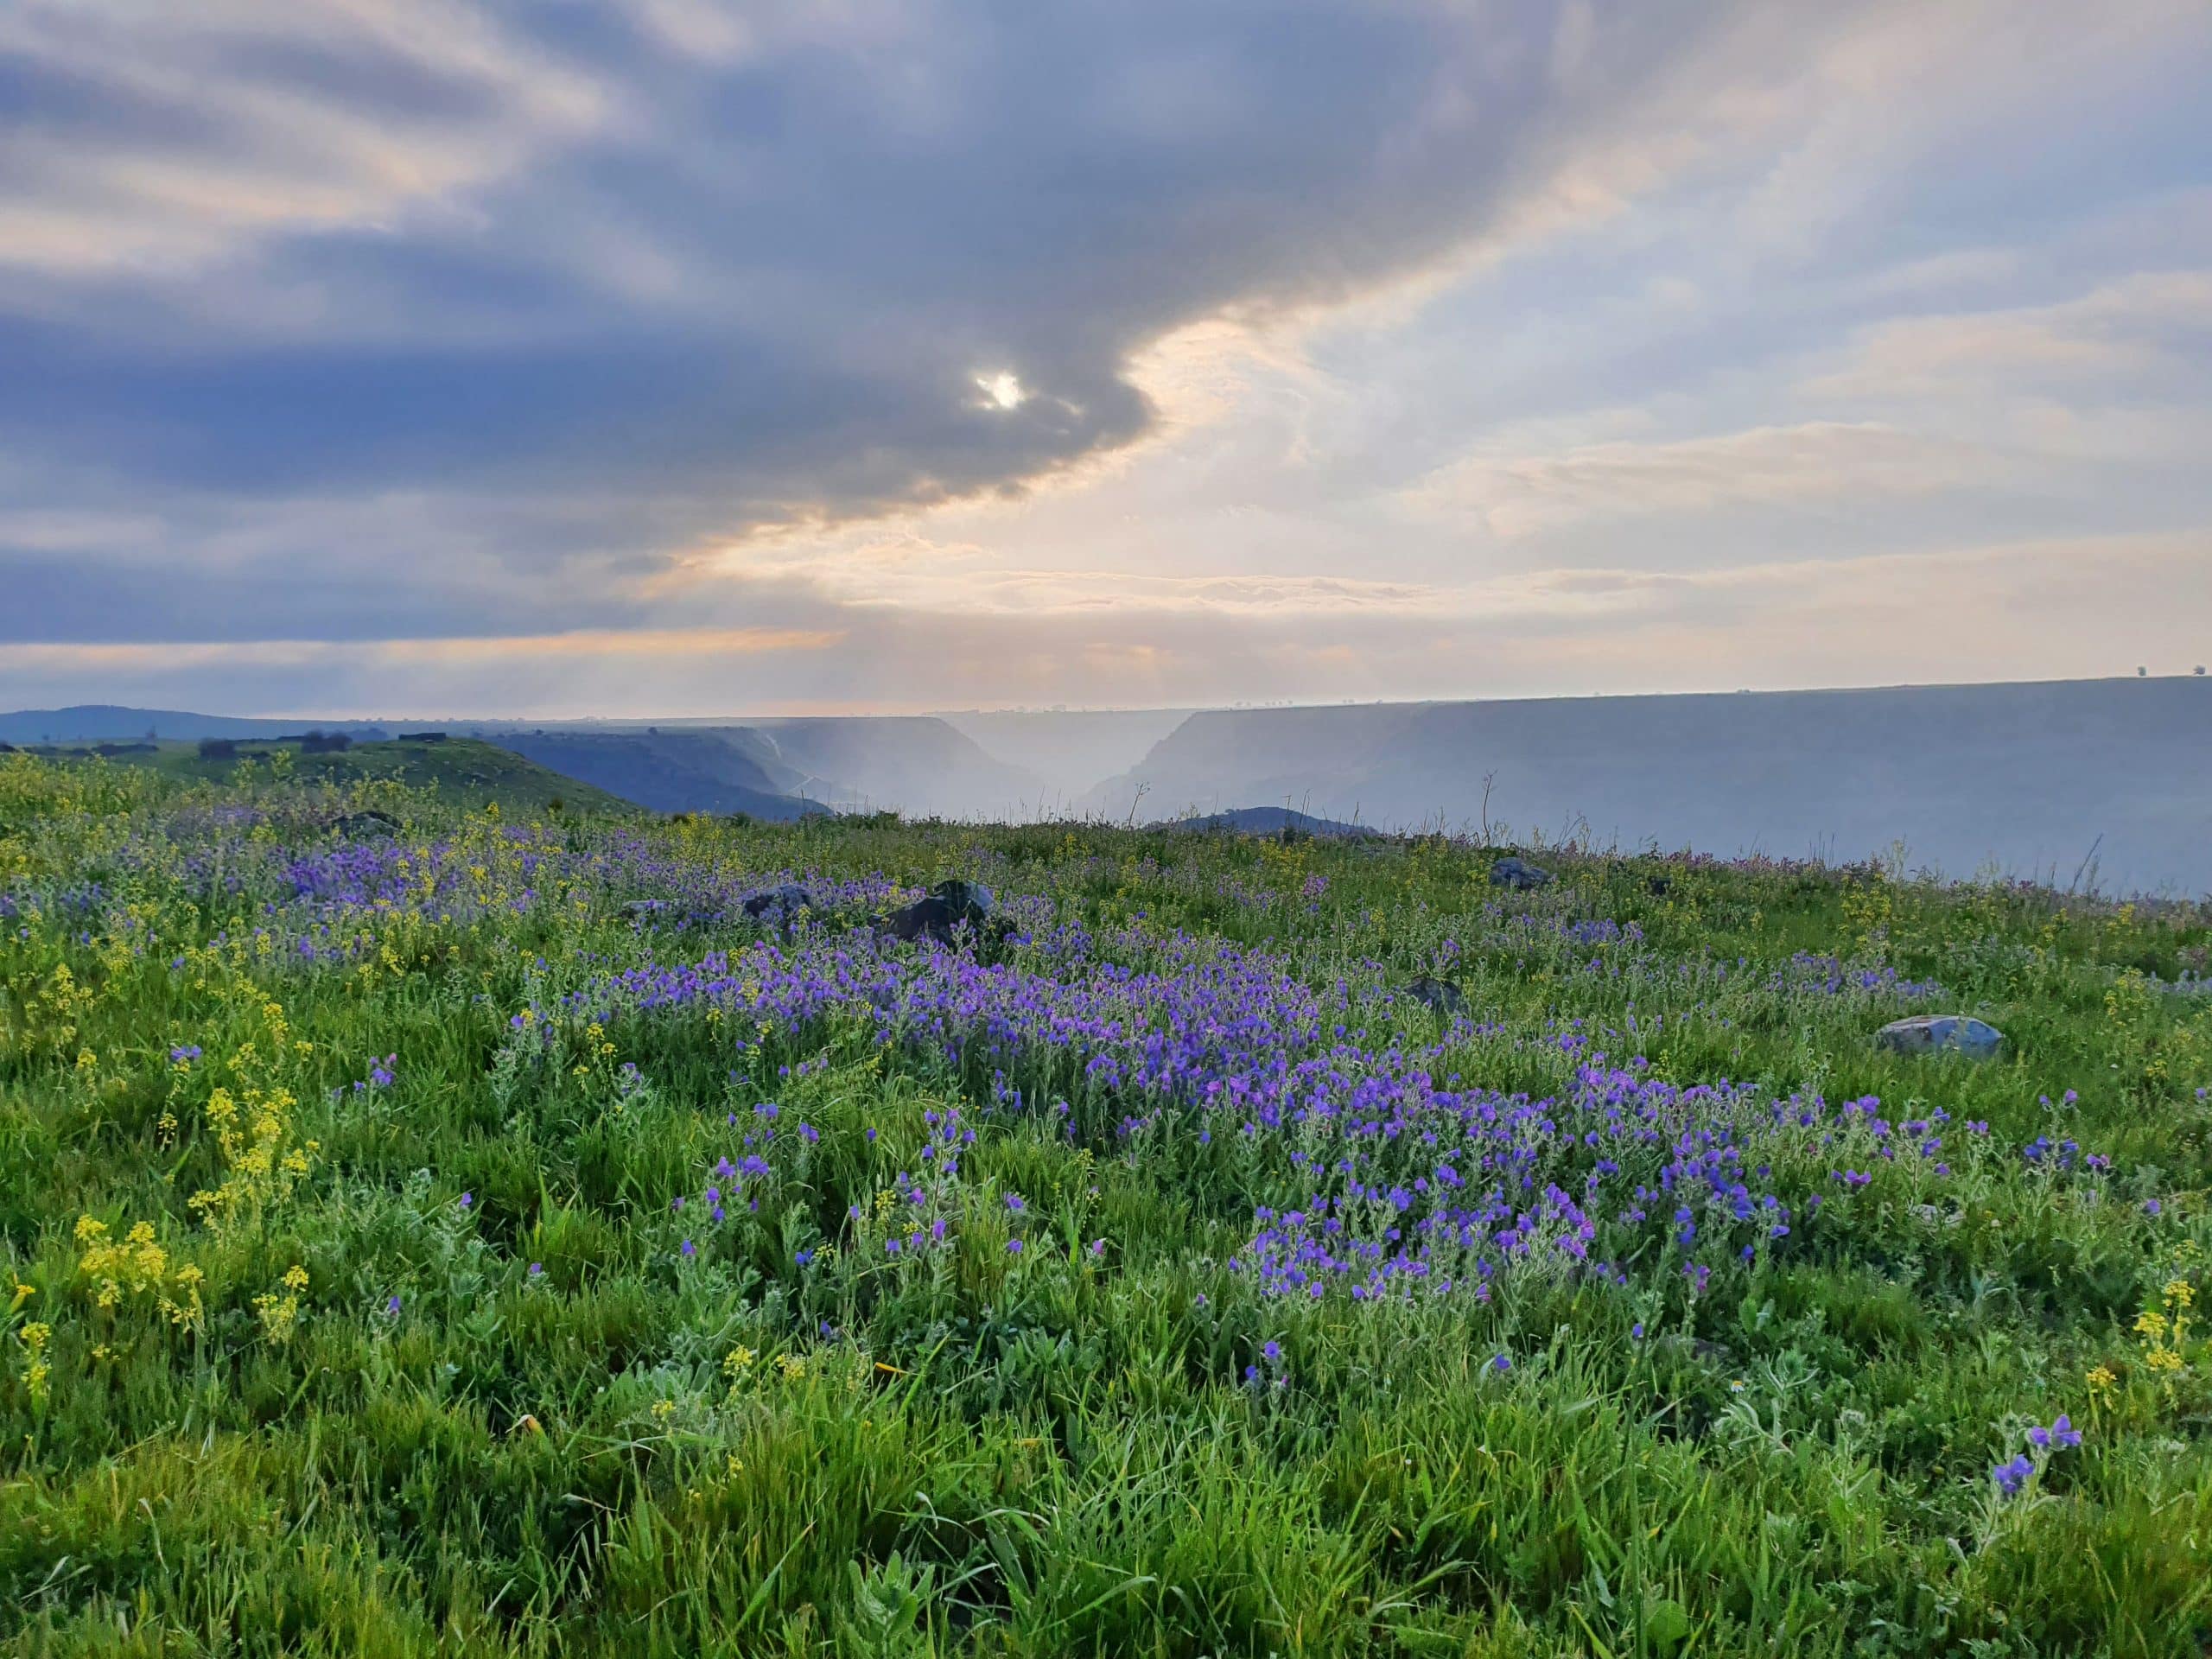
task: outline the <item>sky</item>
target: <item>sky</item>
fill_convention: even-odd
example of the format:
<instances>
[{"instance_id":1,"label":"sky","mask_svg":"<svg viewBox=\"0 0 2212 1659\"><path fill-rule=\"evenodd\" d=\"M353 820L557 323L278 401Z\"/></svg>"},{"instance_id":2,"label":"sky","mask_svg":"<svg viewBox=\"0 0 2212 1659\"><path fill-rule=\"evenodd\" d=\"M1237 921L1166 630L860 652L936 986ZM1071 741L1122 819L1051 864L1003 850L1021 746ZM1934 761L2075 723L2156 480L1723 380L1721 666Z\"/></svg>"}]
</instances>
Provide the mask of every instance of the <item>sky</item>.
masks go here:
<instances>
[{"instance_id":1,"label":"sky","mask_svg":"<svg viewBox=\"0 0 2212 1659\"><path fill-rule=\"evenodd\" d=\"M575 717L1527 696L2186 673L2212 648L2212 9L2199 0L1125 0L1092 8L982 0L538 0L487 8L424 0L13 0L0 10L0 708L103 700L235 713Z\"/></svg>"}]
</instances>

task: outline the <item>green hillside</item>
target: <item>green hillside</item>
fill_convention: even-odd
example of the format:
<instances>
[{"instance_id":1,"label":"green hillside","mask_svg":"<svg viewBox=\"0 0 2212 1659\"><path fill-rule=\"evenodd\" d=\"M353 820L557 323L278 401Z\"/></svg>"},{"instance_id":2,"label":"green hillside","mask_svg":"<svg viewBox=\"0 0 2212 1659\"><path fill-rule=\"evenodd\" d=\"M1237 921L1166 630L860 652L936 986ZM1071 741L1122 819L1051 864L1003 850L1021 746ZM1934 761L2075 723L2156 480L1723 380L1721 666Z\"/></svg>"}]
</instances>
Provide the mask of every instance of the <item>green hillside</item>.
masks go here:
<instances>
[{"instance_id":1,"label":"green hillside","mask_svg":"<svg viewBox=\"0 0 2212 1659\"><path fill-rule=\"evenodd\" d=\"M0 755L0 1653L674 1659L1436 1655L1473 1659L1902 1655L2202 1656L2212 1640L2212 913L2199 906L2120 906L2005 883L1949 887L1882 869L1505 849L1467 842L823 818L779 824L512 810L541 774L496 772L477 746L374 746L312 767L391 813L397 832L334 833L331 788L251 772L186 784L196 756L131 767ZM2003 1033L1993 1056L1897 1050L1876 1033L1911 1014L1971 1014ZM949 877L969 883L951 943L904 942L874 920ZM362 768L422 769L435 793ZM458 803L505 784L497 813Z\"/></svg>"},{"instance_id":2,"label":"green hillside","mask_svg":"<svg viewBox=\"0 0 2212 1659\"><path fill-rule=\"evenodd\" d=\"M105 757L111 764L145 766L181 780L227 783L245 773L273 779L280 772L306 783L324 783L340 787L365 782L388 782L429 793L445 803L465 807L496 801L507 812L526 815L543 811L556 804L577 810L620 811L638 810L617 796L560 773L495 745L474 739L452 738L435 742L393 741L356 744L344 750L302 753L296 745L239 739L232 756L203 757L197 744L168 743Z\"/></svg>"}]
</instances>

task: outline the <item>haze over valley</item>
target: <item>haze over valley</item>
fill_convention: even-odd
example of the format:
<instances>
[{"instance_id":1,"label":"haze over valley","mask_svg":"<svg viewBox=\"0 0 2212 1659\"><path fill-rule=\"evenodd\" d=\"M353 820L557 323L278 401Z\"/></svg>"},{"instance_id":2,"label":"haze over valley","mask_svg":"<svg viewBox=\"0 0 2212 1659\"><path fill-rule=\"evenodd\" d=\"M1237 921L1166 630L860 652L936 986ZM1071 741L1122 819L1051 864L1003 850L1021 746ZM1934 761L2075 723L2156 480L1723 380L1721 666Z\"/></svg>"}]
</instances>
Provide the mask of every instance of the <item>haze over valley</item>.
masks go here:
<instances>
[{"instance_id":1,"label":"haze over valley","mask_svg":"<svg viewBox=\"0 0 2212 1659\"><path fill-rule=\"evenodd\" d=\"M1956 880L1990 873L2111 893L2212 893L2212 679L2192 677L1824 691L1151 711L1077 711L541 725L447 720L437 729L480 737L549 769L653 810L745 814L773 821L832 810L1000 823L1077 818L1148 824L1266 806L1390 832L1437 830L1503 842L1858 862L1876 857ZM309 725L110 707L0 715L0 739L29 744L276 735ZM333 725L374 741L423 722L383 721Z\"/></svg>"}]
</instances>

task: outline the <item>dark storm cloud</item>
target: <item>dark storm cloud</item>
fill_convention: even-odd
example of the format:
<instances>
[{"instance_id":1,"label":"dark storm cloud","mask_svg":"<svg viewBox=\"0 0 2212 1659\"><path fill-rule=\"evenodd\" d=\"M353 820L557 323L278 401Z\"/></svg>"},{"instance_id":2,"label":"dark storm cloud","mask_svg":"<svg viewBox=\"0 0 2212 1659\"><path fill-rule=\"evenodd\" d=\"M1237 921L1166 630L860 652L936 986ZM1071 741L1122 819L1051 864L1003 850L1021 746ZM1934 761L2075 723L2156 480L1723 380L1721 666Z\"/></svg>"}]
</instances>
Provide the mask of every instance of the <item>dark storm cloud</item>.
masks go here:
<instances>
[{"instance_id":1,"label":"dark storm cloud","mask_svg":"<svg viewBox=\"0 0 2212 1659\"><path fill-rule=\"evenodd\" d=\"M133 33L119 5L36 0L0 30L0 103L20 137L4 168L16 199L0 220L0 443L16 465L13 505L163 514L178 492L243 512L303 499L543 496L543 524L477 546L497 566L531 573L575 557L646 564L690 539L1013 487L1141 433L1149 412L1125 374L1129 353L1179 323L1223 310L1324 300L1420 264L1469 238L1583 111L1656 74L1694 35L1649 8L1592 26L1580 8L1270 0L1252 4L699 6L334 9L329 19L242 3L169 14ZM288 632L359 631L397 602L357 592L359 562L455 602L437 547L361 546L357 525L299 514L283 598ZM148 556L144 545L12 567L47 621L15 614L13 637L77 637L118 552ZM216 609L235 618L270 604L265 570L247 569ZM149 598L188 585L175 571L141 589L187 638L196 607ZM473 604L466 632L558 600ZM1012 374L1021 401L998 407L976 380ZM175 533L166 556L188 567L200 546ZM1572 96L1558 72L1568 47L1581 59Z\"/></svg>"}]
</instances>

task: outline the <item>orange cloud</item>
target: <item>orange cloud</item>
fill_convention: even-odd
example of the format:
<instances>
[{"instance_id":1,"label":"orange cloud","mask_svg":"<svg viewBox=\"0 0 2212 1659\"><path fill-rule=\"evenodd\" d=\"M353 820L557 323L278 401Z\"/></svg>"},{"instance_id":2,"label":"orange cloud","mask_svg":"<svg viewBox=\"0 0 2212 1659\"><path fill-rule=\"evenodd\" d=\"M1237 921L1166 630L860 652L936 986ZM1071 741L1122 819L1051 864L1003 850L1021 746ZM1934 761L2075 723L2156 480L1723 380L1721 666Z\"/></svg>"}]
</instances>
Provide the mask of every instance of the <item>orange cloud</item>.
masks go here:
<instances>
[{"instance_id":1,"label":"orange cloud","mask_svg":"<svg viewBox=\"0 0 2212 1659\"><path fill-rule=\"evenodd\" d=\"M100 667L160 669L222 664L291 665L353 654L376 664L452 664L546 658L588 658L623 656L679 657L751 655L830 650L844 642L845 631L741 627L701 627L672 629L582 630L545 634L347 641L264 640L235 642L58 643L34 642L0 644L0 664L33 668Z\"/></svg>"}]
</instances>

